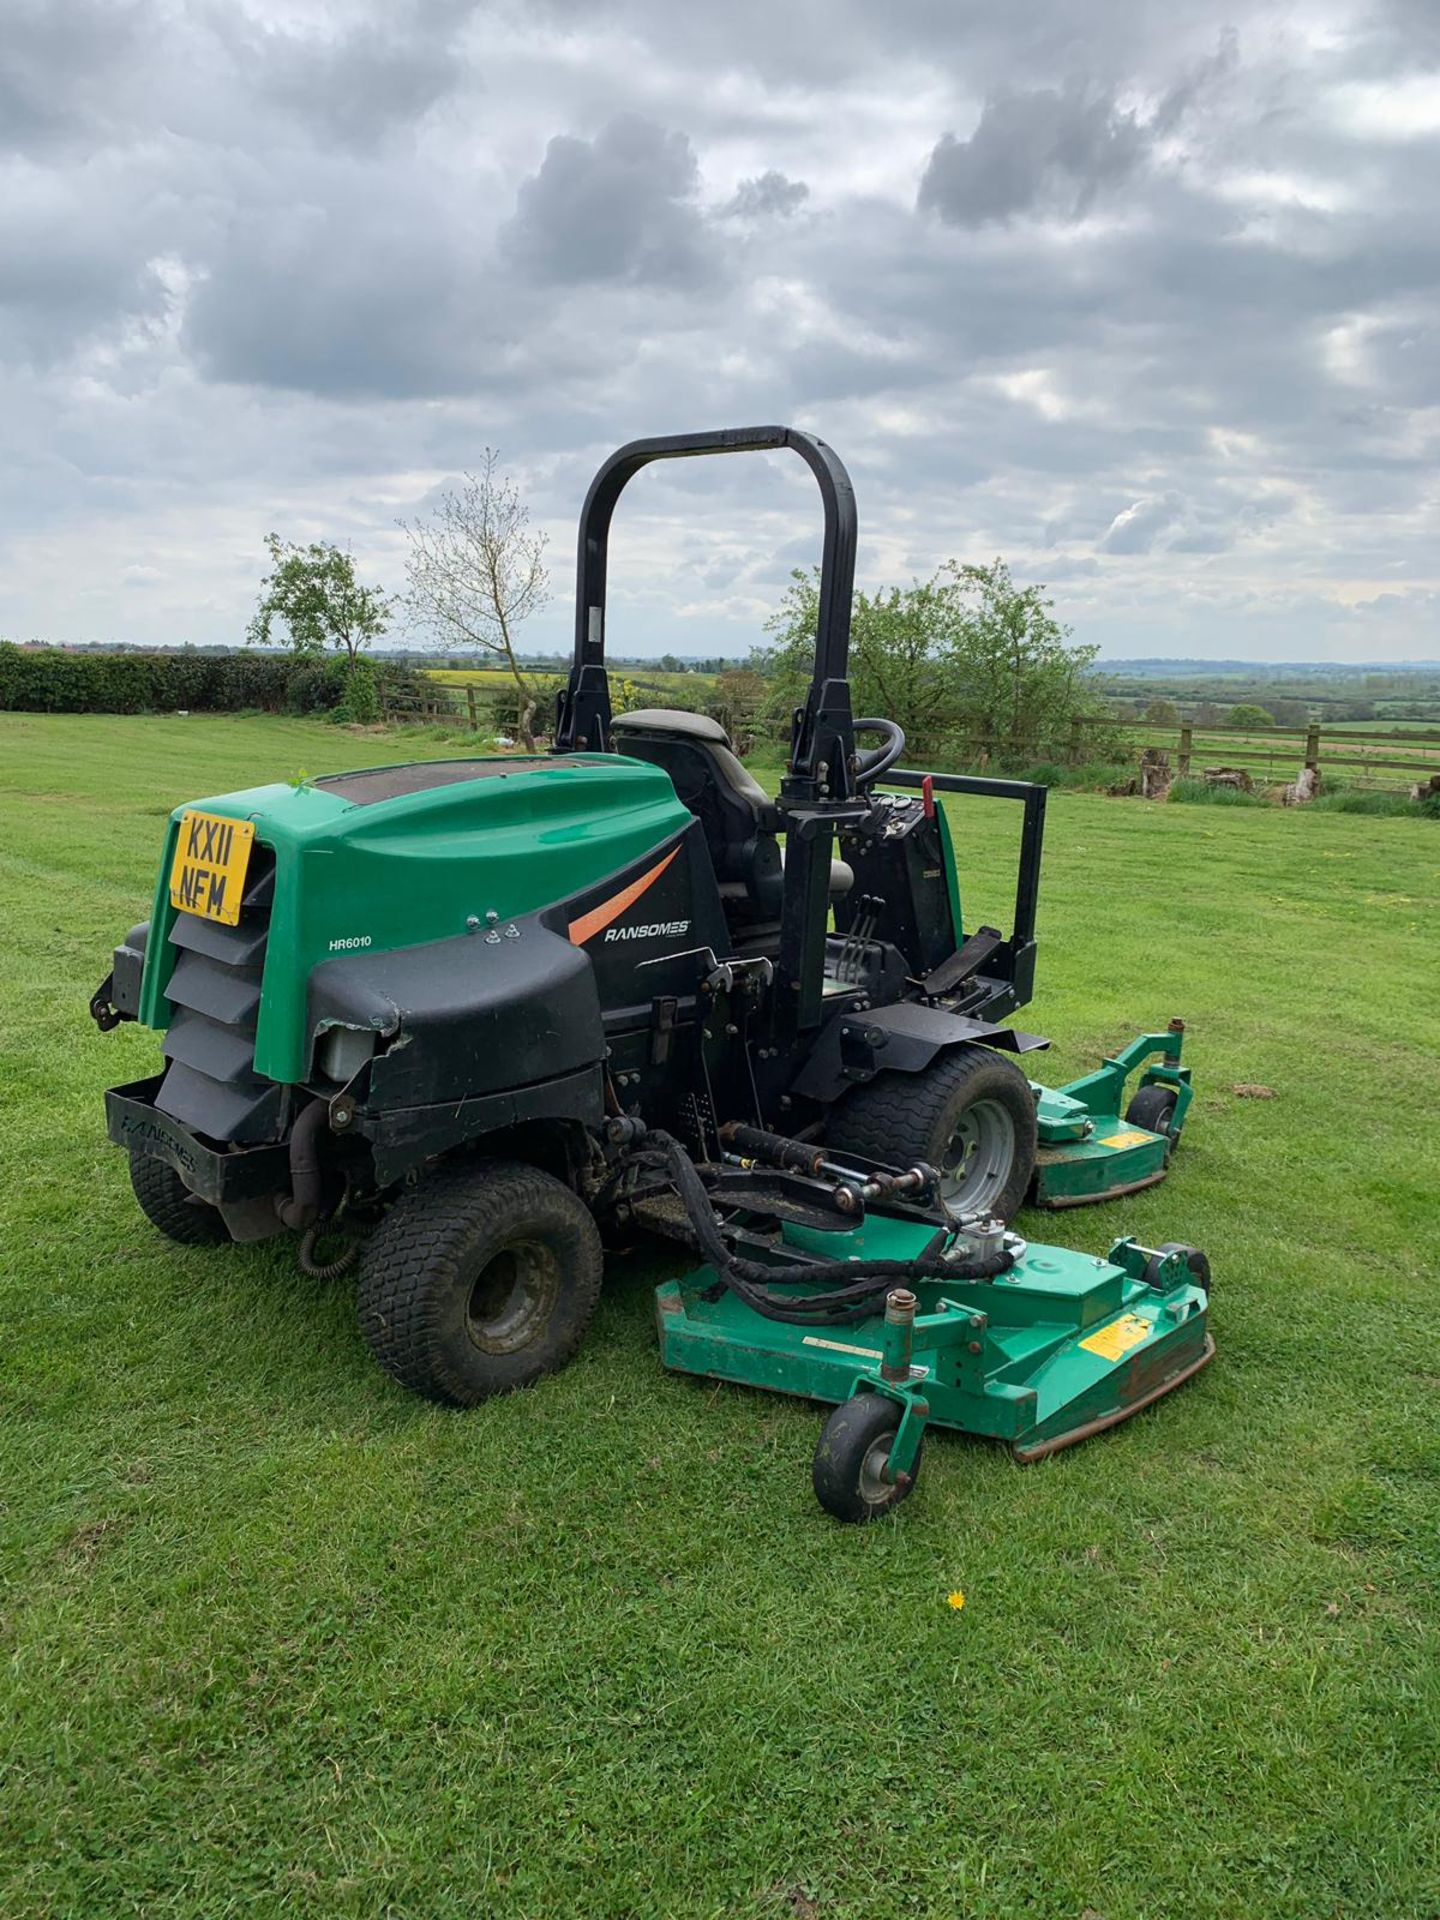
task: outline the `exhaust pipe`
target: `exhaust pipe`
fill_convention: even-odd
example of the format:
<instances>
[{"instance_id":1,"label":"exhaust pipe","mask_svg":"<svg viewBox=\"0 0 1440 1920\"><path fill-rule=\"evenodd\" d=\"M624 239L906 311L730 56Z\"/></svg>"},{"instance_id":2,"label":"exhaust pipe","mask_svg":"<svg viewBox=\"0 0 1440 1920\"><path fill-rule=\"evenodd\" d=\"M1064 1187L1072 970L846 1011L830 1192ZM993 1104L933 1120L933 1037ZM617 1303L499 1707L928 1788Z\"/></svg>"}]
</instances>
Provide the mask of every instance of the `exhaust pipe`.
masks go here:
<instances>
[{"instance_id":1,"label":"exhaust pipe","mask_svg":"<svg viewBox=\"0 0 1440 1920\"><path fill-rule=\"evenodd\" d=\"M327 1108L324 1100L316 1099L302 1111L293 1128L289 1145L290 1195L276 1200L276 1212L286 1227L301 1231L314 1224L321 1212L322 1194L317 1138L327 1116Z\"/></svg>"}]
</instances>

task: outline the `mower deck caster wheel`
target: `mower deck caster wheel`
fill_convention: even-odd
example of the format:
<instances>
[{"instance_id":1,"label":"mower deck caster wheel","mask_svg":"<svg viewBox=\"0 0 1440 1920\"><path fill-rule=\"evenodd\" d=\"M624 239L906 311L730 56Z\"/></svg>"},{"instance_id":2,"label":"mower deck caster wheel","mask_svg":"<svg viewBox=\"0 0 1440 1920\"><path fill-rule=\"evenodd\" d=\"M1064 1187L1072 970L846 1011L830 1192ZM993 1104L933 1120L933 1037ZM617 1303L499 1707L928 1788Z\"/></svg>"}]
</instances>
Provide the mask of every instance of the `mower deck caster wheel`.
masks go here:
<instances>
[{"instance_id":1,"label":"mower deck caster wheel","mask_svg":"<svg viewBox=\"0 0 1440 1920\"><path fill-rule=\"evenodd\" d=\"M821 1506L836 1519L848 1523L866 1522L880 1517L902 1502L913 1488L922 1461L918 1452L911 1472L901 1483L887 1479L885 1473L902 1410L899 1403L882 1394L863 1392L834 1408L822 1429L815 1452L812 1471L813 1490Z\"/></svg>"},{"instance_id":2,"label":"mower deck caster wheel","mask_svg":"<svg viewBox=\"0 0 1440 1920\"><path fill-rule=\"evenodd\" d=\"M1159 1265L1164 1256L1178 1253L1184 1255L1195 1285L1201 1289L1208 1297L1211 1291L1211 1270L1208 1258L1204 1252L1186 1243L1163 1243L1152 1255L1145 1269L1144 1277L1147 1283L1153 1285L1158 1278Z\"/></svg>"},{"instance_id":3,"label":"mower deck caster wheel","mask_svg":"<svg viewBox=\"0 0 1440 1920\"><path fill-rule=\"evenodd\" d=\"M1177 1095L1173 1089L1157 1085L1141 1087L1127 1106L1125 1117L1127 1124L1158 1134L1166 1140L1165 1157L1167 1164L1178 1142L1178 1138L1172 1131L1174 1113L1177 1103Z\"/></svg>"},{"instance_id":4,"label":"mower deck caster wheel","mask_svg":"<svg viewBox=\"0 0 1440 1920\"><path fill-rule=\"evenodd\" d=\"M144 1153L130 1154L130 1178L136 1201L147 1219L160 1232L179 1245L211 1245L230 1241L230 1234L218 1209L192 1195L178 1175L167 1163Z\"/></svg>"}]
</instances>

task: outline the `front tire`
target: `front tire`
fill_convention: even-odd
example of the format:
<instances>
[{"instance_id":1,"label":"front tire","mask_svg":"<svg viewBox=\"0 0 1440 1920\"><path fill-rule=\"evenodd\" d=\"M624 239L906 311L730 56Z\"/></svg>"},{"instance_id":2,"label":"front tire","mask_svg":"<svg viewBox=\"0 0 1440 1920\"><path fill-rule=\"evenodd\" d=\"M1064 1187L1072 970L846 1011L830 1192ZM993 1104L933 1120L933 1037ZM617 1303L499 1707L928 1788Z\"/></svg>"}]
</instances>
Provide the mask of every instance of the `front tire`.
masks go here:
<instances>
[{"instance_id":1,"label":"front tire","mask_svg":"<svg viewBox=\"0 0 1440 1920\"><path fill-rule=\"evenodd\" d=\"M918 1452L911 1475L903 1486L883 1478L903 1409L887 1396L865 1391L836 1407L826 1421L818 1440L812 1467L812 1483L818 1503L835 1518L846 1523L862 1523L882 1517L909 1495L921 1466Z\"/></svg>"},{"instance_id":2,"label":"front tire","mask_svg":"<svg viewBox=\"0 0 1440 1920\"><path fill-rule=\"evenodd\" d=\"M360 1270L357 1301L362 1331L383 1368L415 1393L442 1404L465 1407L524 1386L564 1365L578 1348L598 1303L603 1267L602 1243L590 1212L571 1190L550 1175L521 1163L499 1161L442 1167L398 1199L366 1246Z\"/></svg>"},{"instance_id":3,"label":"front tire","mask_svg":"<svg viewBox=\"0 0 1440 1920\"><path fill-rule=\"evenodd\" d=\"M885 1072L847 1096L827 1122L827 1141L835 1155L849 1150L882 1164L908 1166L920 1160L940 1170L942 1201L953 1214L993 1216L1008 1224L1023 1205L1033 1174L1037 1142L1036 1103L1027 1078L1010 1060L984 1047L964 1043L944 1052L919 1074Z\"/></svg>"},{"instance_id":4,"label":"front tire","mask_svg":"<svg viewBox=\"0 0 1440 1920\"><path fill-rule=\"evenodd\" d=\"M175 1243L188 1246L211 1245L228 1241L230 1236L222 1216L213 1206L194 1197L185 1186L178 1173L164 1161L145 1154L132 1152L129 1159L131 1185L140 1210L155 1228Z\"/></svg>"}]
</instances>

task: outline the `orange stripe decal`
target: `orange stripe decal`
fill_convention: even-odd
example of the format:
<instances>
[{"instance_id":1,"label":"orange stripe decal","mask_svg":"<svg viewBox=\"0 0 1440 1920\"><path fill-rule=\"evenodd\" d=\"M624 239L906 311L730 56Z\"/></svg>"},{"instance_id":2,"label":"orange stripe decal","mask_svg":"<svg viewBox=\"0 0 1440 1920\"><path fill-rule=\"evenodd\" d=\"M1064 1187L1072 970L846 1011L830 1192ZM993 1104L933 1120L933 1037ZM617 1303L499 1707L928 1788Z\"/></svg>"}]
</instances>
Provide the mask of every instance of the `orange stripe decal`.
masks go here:
<instances>
[{"instance_id":1,"label":"orange stripe decal","mask_svg":"<svg viewBox=\"0 0 1440 1920\"><path fill-rule=\"evenodd\" d=\"M669 854L643 875L606 901L568 924L568 937L573 944L581 945L615 921L653 885L678 855L680 847L676 846Z\"/></svg>"}]
</instances>

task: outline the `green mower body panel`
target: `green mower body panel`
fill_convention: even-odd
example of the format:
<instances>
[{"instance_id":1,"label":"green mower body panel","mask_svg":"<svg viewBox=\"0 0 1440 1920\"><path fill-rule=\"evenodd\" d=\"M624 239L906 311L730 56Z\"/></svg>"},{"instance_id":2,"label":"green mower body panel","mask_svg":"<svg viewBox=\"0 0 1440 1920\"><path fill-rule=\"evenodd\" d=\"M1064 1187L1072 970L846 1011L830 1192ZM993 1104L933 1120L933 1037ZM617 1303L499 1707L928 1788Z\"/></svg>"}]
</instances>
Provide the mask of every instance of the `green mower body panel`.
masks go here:
<instances>
[{"instance_id":1,"label":"green mower body panel","mask_svg":"<svg viewBox=\"0 0 1440 1920\"><path fill-rule=\"evenodd\" d=\"M1031 1197L1033 1204L1053 1209L1088 1204L1139 1190L1163 1180L1193 1098L1190 1069L1181 1064L1184 1030L1178 1021L1165 1031L1143 1034L1105 1060L1096 1071L1053 1090L1032 1082L1037 1102L1038 1149ZM1125 1117L1126 1084L1141 1066L1135 1094L1150 1088L1165 1089L1175 1100L1162 1134Z\"/></svg>"},{"instance_id":2,"label":"green mower body panel","mask_svg":"<svg viewBox=\"0 0 1440 1920\"><path fill-rule=\"evenodd\" d=\"M860 1392L883 1392L903 1402L909 1430L895 1449L895 1465L907 1470L925 1423L1003 1440L1021 1459L1038 1457L1125 1417L1191 1376L1211 1355L1206 1293L1180 1256L1153 1255L1126 1239L1102 1259L1032 1242L1007 1274L990 1281L920 1280L912 1284L920 1306L903 1351L882 1315L846 1327L804 1326L761 1317L728 1290L717 1288L715 1271L707 1266L657 1289L656 1305L662 1360L673 1369L837 1404ZM933 1236L934 1225L873 1213L852 1232L824 1232L787 1224L783 1241L829 1260L914 1259Z\"/></svg>"},{"instance_id":3,"label":"green mower body panel","mask_svg":"<svg viewBox=\"0 0 1440 1920\"><path fill-rule=\"evenodd\" d=\"M451 938L552 905L615 873L691 822L661 770L611 753L526 759L502 756L367 770L310 782L268 785L187 803L172 814L160 864L141 989L139 1019L151 1028L168 1029L174 1011L165 994L178 953L170 938L178 914L170 902L169 879L182 819L192 811L255 823L252 862L273 858L273 889L254 1051L254 1071L275 1082L298 1084L308 1073L307 995L313 968L340 955L387 952Z\"/></svg>"}]
</instances>

